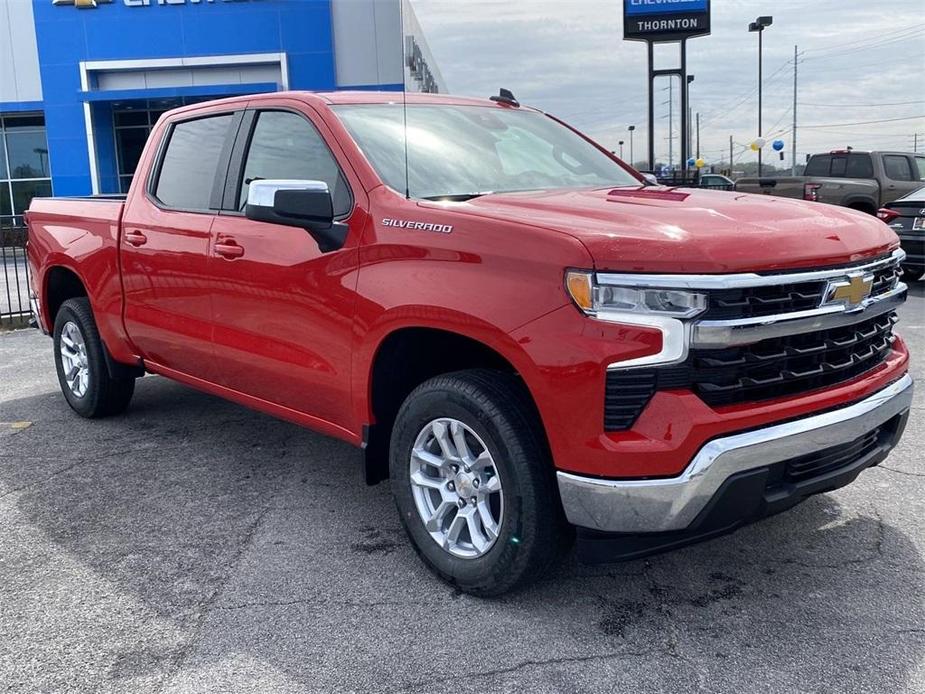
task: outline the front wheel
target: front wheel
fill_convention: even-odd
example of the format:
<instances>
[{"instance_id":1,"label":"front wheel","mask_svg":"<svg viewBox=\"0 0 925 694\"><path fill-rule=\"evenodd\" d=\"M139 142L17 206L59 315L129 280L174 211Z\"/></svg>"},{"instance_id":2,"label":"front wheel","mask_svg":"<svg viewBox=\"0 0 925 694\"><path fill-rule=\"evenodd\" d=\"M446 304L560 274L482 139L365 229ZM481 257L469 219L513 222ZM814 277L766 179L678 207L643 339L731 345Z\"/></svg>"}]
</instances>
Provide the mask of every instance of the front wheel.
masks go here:
<instances>
[{"instance_id":1,"label":"front wheel","mask_svg":"<svg viewBox=\"0 0 925 694\"><path fill-rule=\"evenodd\" d=\"M554 473L536 414L521 382L512 375L485 370L473 370L439 376L422 384L406 399L397 416L391 441L390 468L394 497L405 529L422 559L436 574L466 592L486 596L500 594L539 576L564 549L570 535L556 490Z\"/></svg>"},{"instance_id":2,"label":"front wheel","mask_svg":"<svg viewBox=\"0 0 925 694\"><path fill-rule=\"evenodd\" d=\"M88 300L82 297L64 301L56 316L53 335L56 367L60 387L70 407L83 417L95 418L122 413L128 406L134 392L135 378L117 379L110 376L106 363L105 348L100 338Z\"/></svg>"}]
</instances>

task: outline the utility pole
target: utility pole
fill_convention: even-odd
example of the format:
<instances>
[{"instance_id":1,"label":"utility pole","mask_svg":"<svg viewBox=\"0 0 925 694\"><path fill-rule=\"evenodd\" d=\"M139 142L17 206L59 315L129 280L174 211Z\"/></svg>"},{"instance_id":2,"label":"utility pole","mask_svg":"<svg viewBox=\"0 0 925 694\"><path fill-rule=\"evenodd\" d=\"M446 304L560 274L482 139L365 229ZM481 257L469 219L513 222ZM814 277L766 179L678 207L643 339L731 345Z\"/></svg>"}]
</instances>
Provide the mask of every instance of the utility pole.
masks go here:
<instances>
[{"instance_id":1,"label":"utility pole","mask_svg":"<svg viewBox=\"0 0 925 694\"><path fill-rule=\"evenodd\" d=\"M797 176L797 128L798 88L798 46L794 45L794 73L793 96L793 116L792 139L792 165L791 176Z\"/></svg>"},{"instance_id":2,"label":"utility pole","mask_svg":"<svg viewBox=\"0 0 925 694\"><path fill-rule=\"evenodd\" d=\"M918 133L914 133L914 153L918 153Z\"/></svg>"},{"instance_id":3,"label":"utility pole","mask_svg":"<svg viewBox=\"0 0 925 694\"><path fill-rule=\"evenodd\" d=\"M732 177L733 165L733 146L734 144L733 139L733 135L729 135L729 163L730 161L729 170L729 176Z\"/></svg>"}]
</instances>

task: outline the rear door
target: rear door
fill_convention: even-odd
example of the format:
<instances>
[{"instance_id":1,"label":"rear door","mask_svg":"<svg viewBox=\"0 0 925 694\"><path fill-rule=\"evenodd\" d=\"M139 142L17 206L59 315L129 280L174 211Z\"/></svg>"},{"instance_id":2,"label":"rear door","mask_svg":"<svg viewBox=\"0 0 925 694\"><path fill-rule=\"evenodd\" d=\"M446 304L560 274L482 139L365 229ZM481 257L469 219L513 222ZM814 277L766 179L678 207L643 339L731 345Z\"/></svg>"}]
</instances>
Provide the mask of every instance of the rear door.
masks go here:
<instances>
[{"instance_id":1,"label":"rear door","mask_svg":"<svg viewBox=\"0 0 925 694\"><path fill-rule=\"evenodd\" d=\"M350 395L351 344L359 240L366 217L363 191L344 160L338 161L336 144L322 122L303 103L284 98L261 101L261 109L247 112L232 158L222 213L212 228L212 254L208 283L216 287L213 300L216 357L220 368L215 381L229 388L348 429L352 414ZM249 220L242 215L250 181L257 179L324 180L333 194L335 214L351 227L344 248L323 254L312 236L302 228Z\"/></svg>"},{"instance_id":2,"label":"rear door","mask_svg":"<svg viewBox=\"0 0 925 694\"><path fill-rule=\"evenodd\" d=\"M214 288L209 279L210 233L214 217L220 207L229 156L244 111L213 112L172 122L154 131L153 137L161 137L155 153L146 153L147 165L138 169L152 172L147 181L135 181L123 215L120 257L125 298L124 320L127 332L145 359L161 366L208 381L213 376L212 317L211 295Z\"/></svg>"}]
</instances>

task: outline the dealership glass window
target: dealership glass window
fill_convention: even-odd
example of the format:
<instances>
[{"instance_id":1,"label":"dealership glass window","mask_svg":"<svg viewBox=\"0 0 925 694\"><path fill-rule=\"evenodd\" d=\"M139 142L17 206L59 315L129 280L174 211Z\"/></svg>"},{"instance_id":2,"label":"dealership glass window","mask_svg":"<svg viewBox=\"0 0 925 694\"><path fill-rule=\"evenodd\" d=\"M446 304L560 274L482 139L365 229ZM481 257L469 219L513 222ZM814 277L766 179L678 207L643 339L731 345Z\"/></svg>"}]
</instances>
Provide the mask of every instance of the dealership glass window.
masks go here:
<instances>
[{"instance_id":1,"label":"dealership glass window","mask_svg":"<svg viewBox=\"0 0 925 694\"><path fill-rule=\"evenodd\" d=\"M113 103L113 129L115 140L119 183L121 192L127 193L148 136L162 114L171 109L205 100L206 98L191 97L123 102Z\"/></svg>"},{"instance_id":2,"label":"dealership glass window","mask_svg":"<svg viewBox=\"0 0 925 694\"><path fill-rule=\"evenodd\" d=\"M9 114L0 116L0 224L7 226L18 226L22 224L21 216L34 196L49 196L52 192L47 142L43 116L39 114Z\"/></svg>"},{"instance_id":3,"label":"dealership glass window","mask_svg":"<svg viewBox=\"0 0 925 694\"><path fill-rule=\"evenodd\" d=\"M177 123L173 126L161 164L155 191L156 198L170 208L194 211L206 211L210 209L210 199L223 146L228 138L233 117L230 113Z\"/></svg>"}]
</instances>

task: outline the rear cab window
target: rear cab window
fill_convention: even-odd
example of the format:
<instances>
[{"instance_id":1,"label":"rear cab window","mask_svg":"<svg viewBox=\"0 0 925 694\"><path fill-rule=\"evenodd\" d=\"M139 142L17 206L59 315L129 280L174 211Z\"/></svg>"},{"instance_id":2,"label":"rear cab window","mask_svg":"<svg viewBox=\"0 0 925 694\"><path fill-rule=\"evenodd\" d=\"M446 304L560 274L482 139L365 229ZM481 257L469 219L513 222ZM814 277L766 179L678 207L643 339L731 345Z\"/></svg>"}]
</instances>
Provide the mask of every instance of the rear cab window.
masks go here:
<instances>
[{"instance_id":1,"label":"rear cab window","mask_svg":"<svg viewBox=\"0 0 925 694\"><path fill-rule=\"evenodd\" d=\"M231 140L232 126L236 120L234 114L224 113L219 115L199 117L194 120L181 121L171 125L149 192L161 206L175 210L208 212L217 209L215 191L221 184L219 165Z\"/></svg>"},{"instance_id":2,"label":"rear cab window","mask_svg":"<svg viewBox=\"0 0 925 694\"><path fill-rule=\"evenodd\" d=\"M815 155L810 158L810 160L804 172L804 176L809 176L824 177L829 175L830 167L832 159L832 155Z\"/></svg>"}]
</instances>

